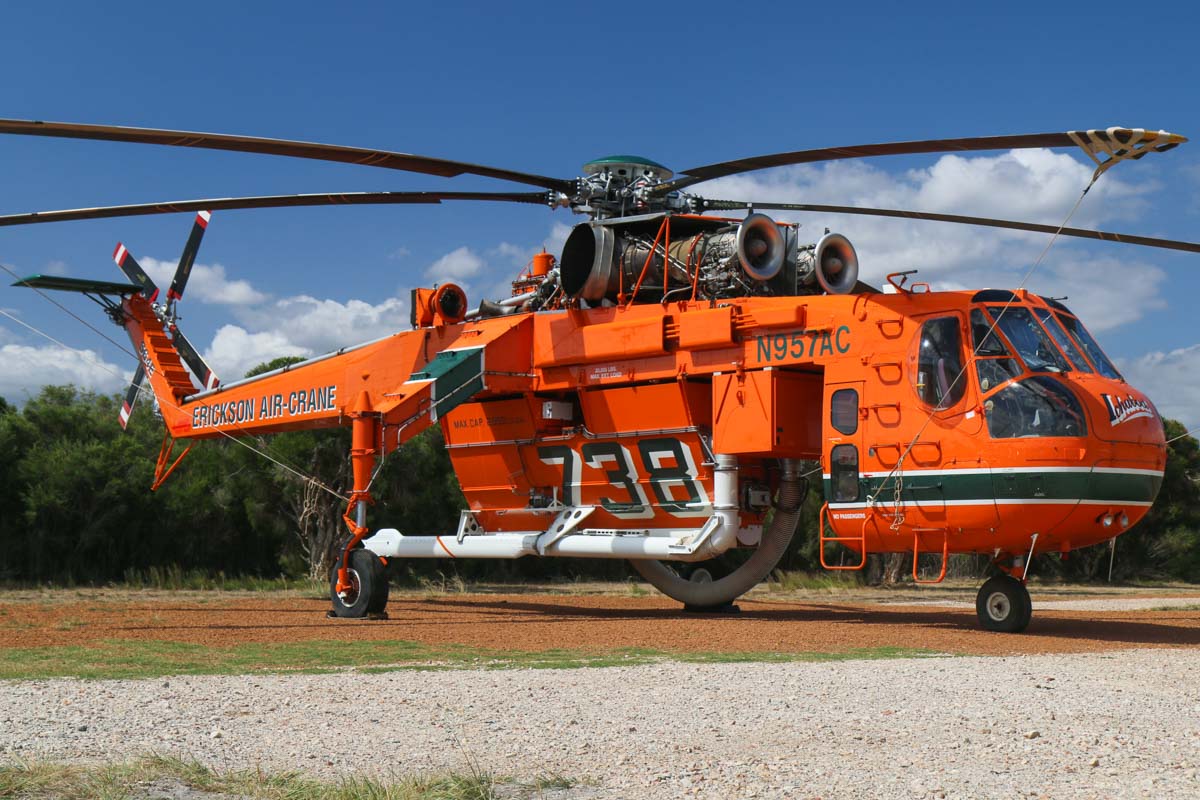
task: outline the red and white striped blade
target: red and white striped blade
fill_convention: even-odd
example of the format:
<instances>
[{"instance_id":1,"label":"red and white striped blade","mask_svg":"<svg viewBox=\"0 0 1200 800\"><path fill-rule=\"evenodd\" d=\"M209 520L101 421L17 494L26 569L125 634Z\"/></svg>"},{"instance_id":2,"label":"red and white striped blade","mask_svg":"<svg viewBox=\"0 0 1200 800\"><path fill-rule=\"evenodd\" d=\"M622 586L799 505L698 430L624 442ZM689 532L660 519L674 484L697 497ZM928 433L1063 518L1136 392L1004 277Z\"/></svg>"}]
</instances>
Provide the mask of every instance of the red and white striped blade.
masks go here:
<instances>
[{"instance_id":1,"label":"red and white striped blade","mask_svg":"<svg viewBox=\"0 0 1200 800\"><path fill-rule=\"evenodd\" d=\"M202 209L197 214L190 234L180 258L174 277L168 291L168 299L177 301L181 298L191 273L199 247L211 217L211 212Z\"/></svg>"},{"instance_id":2,"label":"red and white striped blade","mask_svg":"<svg viewBox=\"0 0 1200 800\"><path fill-rule=\"evenodd\" d=\"M181 357L206 390L216 388L219 384L219 379L199 354L190 342L177 327L172 327L173 342Z\"/></svg>"},{"instance_id":3,"label":"red and white striped blade","mask_svg":"<svg viewBox=\"0 0 1200 800\"><path fill-rule=\"evenodd\" d=\"M145 375L145 368L140 362L133 379L128 388L121 408L119 412L119 421L123 430L126 429L133 409L138 397Z\"/></svg>"},{"instance_id":4,"label":"red and white striped blade","mask_svg":"<svg viewBox=\"0 0 1200 800\"><path fill-rule=\"evenodd\" d=\"M142 294L153 303L160 292L157 286L123 244L118 242L113 255L114 260L117 265L130 281L142 287Z\"/></svg>"}]
</instances>

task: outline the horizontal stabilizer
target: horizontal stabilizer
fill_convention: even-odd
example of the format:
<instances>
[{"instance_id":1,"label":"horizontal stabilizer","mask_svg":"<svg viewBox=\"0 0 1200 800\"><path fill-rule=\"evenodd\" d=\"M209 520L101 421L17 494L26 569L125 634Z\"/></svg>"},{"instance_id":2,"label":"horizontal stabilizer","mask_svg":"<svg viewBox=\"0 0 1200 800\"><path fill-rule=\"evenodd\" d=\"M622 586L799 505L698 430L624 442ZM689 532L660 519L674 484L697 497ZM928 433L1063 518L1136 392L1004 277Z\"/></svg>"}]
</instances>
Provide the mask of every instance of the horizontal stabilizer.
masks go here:
<instances>
[{"instance_id":1,"label":"horizontal stabilizer","mask_svg":"<svg viewBox=\"0 0 1200 800\"><path fill-rule=\"evenodd\" d=\"M141 292L141 287L132 284L62 277L58 276L34 275L15 282L13 286L53 290L71 291L88 294L126 296Z\"/></svg>"}]
</instances>

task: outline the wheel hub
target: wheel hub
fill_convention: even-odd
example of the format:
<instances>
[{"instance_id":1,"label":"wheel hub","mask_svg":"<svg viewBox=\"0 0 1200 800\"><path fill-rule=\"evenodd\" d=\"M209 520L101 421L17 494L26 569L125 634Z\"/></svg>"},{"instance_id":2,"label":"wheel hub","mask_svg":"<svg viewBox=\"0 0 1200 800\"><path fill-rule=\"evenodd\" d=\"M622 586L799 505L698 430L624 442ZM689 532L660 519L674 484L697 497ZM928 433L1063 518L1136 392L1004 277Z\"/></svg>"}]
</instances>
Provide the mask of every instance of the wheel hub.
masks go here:
<instances>
[{"instance_id":1,"label":"wheel hub","mask_svg":"<svg viewBox=\"0 0 1200 800\"><path fill-rule=\"evenodd\" d=\"M339 597L346 606L353 606L358 600L361 589L361 581L357 571L351 568L347 570L348 574L349 588L344 591L339 593Z\"/></svg>"},{"instance_id":2,"label":"wheel hub","mask_svg":"<svg viewBox=\"0 0 1200 800\"><path fill-rule=\"evenodd\" d=\"M986 606L989 616L994 620L998 622L1006 620L1012 612L1012 603L1006 594L1002 592L994 592L987 597Z\"/></svg>"}]
</instances>

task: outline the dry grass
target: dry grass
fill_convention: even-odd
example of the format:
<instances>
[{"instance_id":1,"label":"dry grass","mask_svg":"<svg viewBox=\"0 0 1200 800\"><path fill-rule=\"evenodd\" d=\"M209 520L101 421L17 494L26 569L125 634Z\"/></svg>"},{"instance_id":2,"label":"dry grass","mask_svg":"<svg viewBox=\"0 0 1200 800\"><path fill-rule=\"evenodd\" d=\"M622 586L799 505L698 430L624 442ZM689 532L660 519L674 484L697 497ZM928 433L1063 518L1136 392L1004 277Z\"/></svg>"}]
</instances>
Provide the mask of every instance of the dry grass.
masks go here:
<instances>
[{"instance_id":1,"label":"dry grass","mask_svg":"<svg viewBox=\"0 0 1200 800\"><path fill-rule=\"evenodd\" d=\"M501 785L510 789L505 796L520 798L532 796L541 786L521 786L470 766L466 772L382 780L360 777L348 777L332 782L314 780L297 772L270 773L259 770L216 771L194 760L150 755L134 761L110 765L86 766L44 762L22 762L0 766L0 798L19 800L114 800L129 798L170 796L183 787L195 794L212 796L214 800L235 797L253 800L494 800ZM555 786L572 786L568 779L554 776Z\"/></svg>"}]
</instances>

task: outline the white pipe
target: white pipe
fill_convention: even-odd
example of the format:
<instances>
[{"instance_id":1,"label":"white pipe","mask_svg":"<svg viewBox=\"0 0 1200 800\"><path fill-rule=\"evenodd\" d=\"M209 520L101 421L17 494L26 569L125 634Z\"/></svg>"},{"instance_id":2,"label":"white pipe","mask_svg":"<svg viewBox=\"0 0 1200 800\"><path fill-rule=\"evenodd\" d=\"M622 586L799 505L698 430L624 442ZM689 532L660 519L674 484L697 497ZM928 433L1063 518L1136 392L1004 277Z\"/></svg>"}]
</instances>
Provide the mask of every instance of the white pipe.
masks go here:
<instances>
[{"instance_id":1,"label":"white pipe","mask_svg":"<svg viewBox=\"0 0 1200 800\"><path fill-rule=\"evenodd\" d=\"M531 291L518 295L514 296L498 301L493 301L498 305L505 308L513 307L521 304L535 295L537 291ZM463 319L470 320L477 318L480 313L480 306L476 306L466 312Z\"/></svg>"},{"instance_id":2,"label":"white pipe","mask_svg":"<svg viewBox=\"0 0 1200 800\"><path fill-rule=\"evenodd\" d=\"M380 556L387 558L397 557L408 558L455 558L459 557L505 559L513 559L535 553L538 533L505 533L466 536L460 544L455 536L405 536L395 529L382 529L362 542L365 547Z\"/></svg>"},{"instance_id":3,"label":"white pipe","mask_svg":"<svg viewBox=\"0 0 1200 800\"><path fill-rule=\"evenodd\" d=\"M713 489L714 493L713 506L714 516L719 518L721 522L707 544L707 551L712 558L736 545L737 533L740 526L738 496L738 466L737 457L733 455L719 454L715 456L716 465L713 472L714 478Z\"/></svg>"},{"instance_id":4,"label":"white pipe","mask_svg":"<svg viewBox=\"0 0 1200 800\"><path fill-rule=\"evenodd\" d=\"M696 561L711 558L713 552L712 539L726 527L723 522L715 523L711 518L709 524L702 528L657 530L652 534L633 535L584 531L563 537L549 546L543 555L557 557L575 557ZM454 536L405 536L395 529L383 529L363 541L364 546L373 553L386 558L474 558L511 559L537 554L537 541L543 532L516 532L467 535L460 541ZM715 528L712 536L704 536L703 531L709 527ZM731 538L737 538L735 528Z\"/></svg>"}]
</instances>

